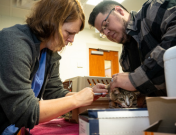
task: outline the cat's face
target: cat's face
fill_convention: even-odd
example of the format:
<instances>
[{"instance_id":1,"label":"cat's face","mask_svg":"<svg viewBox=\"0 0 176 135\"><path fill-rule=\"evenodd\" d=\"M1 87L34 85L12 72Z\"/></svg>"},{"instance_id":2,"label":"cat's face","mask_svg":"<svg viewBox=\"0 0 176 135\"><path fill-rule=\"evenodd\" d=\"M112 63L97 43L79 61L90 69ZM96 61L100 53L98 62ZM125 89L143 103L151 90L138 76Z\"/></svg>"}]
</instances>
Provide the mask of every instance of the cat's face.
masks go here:
<instances>
[{"instance_id":1,"label":"cat's face","mask_svg":"<svg viewBox=\"0 0 176 135\"><path fill-rule=\"evenodd\" d=\"M132 92L117 88L114 88L116 89L112 92L110 92L110 97L113 103L113 107L117 108L121 107L119 108L127 108L136 107L137 105L137 96L135 96L139 93Z\"/></svg>"}]
</instances>

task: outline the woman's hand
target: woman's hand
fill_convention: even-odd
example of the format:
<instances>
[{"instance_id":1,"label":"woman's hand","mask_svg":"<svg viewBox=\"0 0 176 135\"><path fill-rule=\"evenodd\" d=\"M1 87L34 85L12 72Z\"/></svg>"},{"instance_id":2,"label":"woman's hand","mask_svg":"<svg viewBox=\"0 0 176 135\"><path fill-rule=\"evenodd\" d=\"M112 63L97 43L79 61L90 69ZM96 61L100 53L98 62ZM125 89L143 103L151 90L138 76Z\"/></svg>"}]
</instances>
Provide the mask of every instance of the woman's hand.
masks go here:
<instances>
[{"instance_id":1,"label":"woman's hand","mask_svg":"<svg viewBox=\"0 0 176 135\"><path fill-rule=\"evenodd\" d=\"M96 85L92 87L94 93L108 93L108 91L109 90L105 89L105 85L100 83L97 83Z\"/></svg>"},{"instance_id":2,"label":"woman's hand","mask_svg":"<svg viewBox=\"0 0 176 135\"><path fill-rule=\"evenodd\" d=\"M75 105L78 107L90 105L93 101L94 99L94 93L92 88L87 87L82 90L78 92L73 95L72 94L73 100L74 103L75 101Z\"/></svg>"},{"instance_id":3,"label":"woman's hand","mask_svg":"<svg viewBox=\"0 0 176 135\"><path fill-rule=\"evenodd\" d=\"M105 85L100 83L96 84L96 85L92 87L94 93L103 93L103 95L95 95L94 97L94 101L101 97L103 97L107 95L105 94L109 92L107 91L109 90L105 89Z\"/></svg>"}]
</instances>

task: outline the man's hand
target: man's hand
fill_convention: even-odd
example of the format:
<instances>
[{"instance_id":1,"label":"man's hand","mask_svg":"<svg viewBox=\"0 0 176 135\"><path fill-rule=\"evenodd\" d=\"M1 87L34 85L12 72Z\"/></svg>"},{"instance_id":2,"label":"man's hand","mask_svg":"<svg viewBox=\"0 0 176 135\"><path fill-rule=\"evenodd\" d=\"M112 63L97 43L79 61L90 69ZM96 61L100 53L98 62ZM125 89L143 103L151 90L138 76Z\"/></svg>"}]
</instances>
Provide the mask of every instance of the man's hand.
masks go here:
<instances>
[{"instance_id":1,"label":"man's hand","mask_svg":"<svg viewBox=\"0 0 176 135\"><path fill-rule=\"evenodd\" d=\"M129 73L116 73L118 74L114 74L112 77L112 81L113 80L110 84L110 88L112 91L115 87L119 87L126 90L131 91L136 91L135 87L133 86L129 79Z\"/></svg>"}]
</instances>

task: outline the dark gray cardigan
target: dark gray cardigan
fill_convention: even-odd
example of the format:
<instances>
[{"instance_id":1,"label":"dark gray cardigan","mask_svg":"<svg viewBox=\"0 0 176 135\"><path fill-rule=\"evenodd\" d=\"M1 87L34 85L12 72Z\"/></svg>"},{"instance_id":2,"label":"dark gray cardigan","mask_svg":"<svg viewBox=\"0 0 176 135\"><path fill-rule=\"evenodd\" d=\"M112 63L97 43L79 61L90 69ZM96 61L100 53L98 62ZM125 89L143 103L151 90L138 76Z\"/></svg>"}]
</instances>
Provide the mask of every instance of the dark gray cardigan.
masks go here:
<instances>
[{"instance_id":1,"label":"dark gray cardigan","mask_svg":"<svg viewBox=\"0 0 176 135\"><path fill-rule=\"evenodd\" d=\"M46 99L53 99L65 96L69 91L63 89L63 86L59 76L59 61L61 57L57 52L53 52L48 49L46 63L45 80L39 95L38 98L36 98L32 89L31 90L31 85L33 77L38 69L39 63L40 45L40 41L36 37L31 31L27 25L15 25L15 26L8 28L3 29L0 33L0 135L6 127L14 123L18 127L24 127L32 129L39 121L39 104L38 102L41 98Z\"/></svg>"}]
</instances>

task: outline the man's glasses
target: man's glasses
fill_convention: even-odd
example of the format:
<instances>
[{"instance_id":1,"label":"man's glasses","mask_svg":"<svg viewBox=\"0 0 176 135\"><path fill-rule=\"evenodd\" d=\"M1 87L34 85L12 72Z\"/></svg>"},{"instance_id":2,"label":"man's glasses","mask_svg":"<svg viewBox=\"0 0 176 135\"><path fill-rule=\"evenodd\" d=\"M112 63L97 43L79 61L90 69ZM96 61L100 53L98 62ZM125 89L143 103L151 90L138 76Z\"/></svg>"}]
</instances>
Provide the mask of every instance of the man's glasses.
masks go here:
<instances>
[{"instance_id":1,"label":"man's glasses","mask_svg":"<svg viewBox=\"0 0 176 135\"><path fill-rule=\"evenodd\" d=\"M112 11L116 9L114 7L109 13L106 18L102 21L101 26L102 29L100 31L100 36L101 38L105 38L106 37L104 33L104 29L105 31L108 26L109 22L107 20Z\"/></svg>"}]
</instances>

